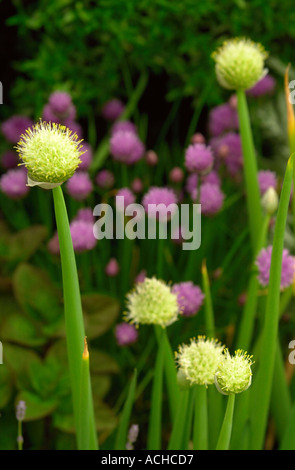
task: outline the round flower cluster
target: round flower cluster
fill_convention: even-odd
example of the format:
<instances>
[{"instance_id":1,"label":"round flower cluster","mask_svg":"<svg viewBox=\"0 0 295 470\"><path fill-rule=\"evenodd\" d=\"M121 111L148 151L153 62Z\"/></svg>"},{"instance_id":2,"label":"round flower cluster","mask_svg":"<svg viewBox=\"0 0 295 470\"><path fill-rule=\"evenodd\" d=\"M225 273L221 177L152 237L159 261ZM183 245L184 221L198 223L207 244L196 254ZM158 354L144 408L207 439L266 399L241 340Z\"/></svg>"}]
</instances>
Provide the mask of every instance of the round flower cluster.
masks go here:
<instances>
[{"instance_id":1,"label":"round flower cluster","mask_svg":"<svg viewBox=\"0 0 295 470\"><path fill-rule=\"evenodd\" d=\"M95 182L99 188L104 189L109 189L113 186L115 181L114 176L112 172L106 169L102 169L104 170L99 171L96 176L95 178Z\"/></svg>"},{"instance_id":2,"label":"round flower cluster","mask_svg":"<svg viewBox=\"0 0 295 470\"><path fill-rule=\"evenodd\" d=\"M177 320L179 311L177 295L172 292L171 287L164 282L153 277L151 278L146 277L142 282L136 283L134 290L127 295L127 306L126 319L130 322L136 324L150 324L159 325L164 328Z\"/></svg>"},{"instance_id":3,"label":"round flower cluster","mask_svg":"<svg viewBox=\"0 0 295 470\"><path fill-rule=\"evenodd\" d=\"M82 220L73 220L70 225L70 229L74 250L79 253L93 249L95 246L97 241L93 233L93 224Z\"/></svg>"},{"instance_id":4,"label":"round flower cluster","mask_svg":"<svg viewBox=\"0 0 295 470\"><path fill-rule=\"evenodd\" d=\"M177 198L175 192L171 189L163 187L153 187L143 196L142 204L148 216L152 218L156 218L161 221L173 216L177 208Z\"/></svg>"},{"instance_id":5,"label":"round flower cluster","mask_svg":"<svg viewBox=\"0 0 295 470\"><path fill-rule=\"evenodd\" d=\"M251 356L241 350L237 350L234 356L231 356L227 349L224 353L224 358L220 363L217 371L215 375L215 383L217 390L221 393L226 395L231 394L237 394L246 390L250 387L252 380L252 376L251 365L253 364Z\"/></svg>"},{"instance_id":6,"label":"round flower cluster","mask_svg":"<svg viewBox=\"0 0 295 470\"><path fill-rule=\"evenodd\" d=\"M5 138L11 143L16 144L20 138L21 135L25 133L27 129L34 125L31 119L21 115L14 115L2 123L1 130Z\"/></svg>"},{"instance_id":7,"label":"round flower cluster","mask_svg":"<svg viewBox=\"0 0 295 470\"><path fill-rule=\"evenodd\" d=\"M138 338L138 331L135 326L125 322L121 322L120 324L116 325L115 329L115 333L117 344L120 346L126 346L132 344L136 342Z\"/></svg>"},{"instance_id":8,"label":"round flower cluster","mask_svg":"<svg viewBox=\"0 0 295 470\"><path fill-rule=\"evenodd\" d=\"M224 103L213 108L209 115L209 131L211 136L215 137L219 136L224 133L230 131L236 131L239 127L238 114L236 109L228 103Z\"/></svg>"},{"instance_id":9,"label":"round flower cluster","mask_svg":"<svg viewBox=\"0 0 295 470\"><path fill-rule=\"evenodd\" d=\"M214 160L212 151L209 147L205 145L200 143L201 144L191 144L187 149L185 153L185 166L189 172L208 173L212 168Z\"/></svg>"},{"instance_id":10,"label":"round flower cluster","mask_svg":"<svg viewBox=\"0 0 295 470\"><path fill-rule=\"evenodd\" d=\"M201 185L200 192L200 201L202 214L207 216L211 216L219 212L223 205L224 200L225 196L224 194L218 185L210 183L205 183Z\"/></svg>"},{"instance_id":11,"label":"round flower cluster","mask_svg":"<svg viewBox=\"0 0 295 470\"><path fill-rule=\"evenodd\" d=\"M275 190L277 187L277 177L276 173L270 170L260 170L258 173L258 182L260 190L260 194L262 195L272 186Z\"/></svg>"},{"instance_id":12,"label":"round flower cluster","mask_svg":"<svg viewBox=\"0 0 295 470\"><path fill-rule=\"evenodd\" d=\"M130 165L135 163L143 157L145 149L143 143L135 133L131 131L117 131L111 136L110 143L110 151L114 159L117 161Z\"/></svg>"},{"instance_id":13,"label":"round flower cluster","mask_svg":"<svg viewBox=\"0 0 295 470\"><path fill-rule=\"evenodd\" d=\"M196 314L199 310L203 303L204 295L202 291L199 286L195 285L191 281L181 282L172 286L172 292L176 294L178 302L180 313L185 316L191 316Z\"/></svg>"},{"instance_id":14,"label":"round flower cluster","mask_svg":"<svg viewBox=\"0 0 295 470\"><path fill-rule=\"evenodd\" d=\"M137 128L135 124L130 121L126 120L122 121L115 122L111 128L111 135L113 135L117 132L121 131L126 132L133 132L136 136L137 134Z\"/></svg>"},{"instance_id":15,"label":"round flower cluster","mask_svg":"<svg viewBox=\"0 0 295 470\"><path fill-rule=\"evenodd\" d=\"M12 199L20 199L27 195L29 188L26 183L27 183L27 173L25 169L21 168L17 168L15 169L11 169L1 176L0 183L0 187L3 193L7 196Z\"/></svg>"},{"instance_id":16,"label":"round flower cluster","mask_svg":"<svg viewBox=\"0 0 295 470\"><path fill-rule=\"evenodd\" d=\"M221 136L213 138L210 142L210 146L211 145L217 160L219 164L224 164L230 176L236 176L241 170L243 166L243 155L242 150L241 139L239 134L235 132L229 132Z\"/></svg>"},{"instance_id":17,"label":"round flower cluster","mask_svg":"<svg viewBox=\"0 0 295 470\"><path fill-rule=\"evenodd\" d=\"M93 188L92 182L89 175L86 171L77 171L67 182L67 190L70 195L76 200L80 201L84 200L88 197L91 192Z\"/></svg>"},{"instance_id":18,"label":"round flower cluster","mask_svg":"<svg viewBox=\"0 0 295 470\"><path fill-rule=\"evenodd\" d=\"M117 99L112 99L105 103L105 104L102 109L102 115L106 120L113 121L119 118L122 114L125 108L125 107L121 100Z\"/></svg>"},{"instance_id":19,"label":"round flower cluster","mask_svg":"<svg viewBox=\"0 0 295 470\"><path fill-rule=\"evenodd\" d=\"M258 277L259 281L262 286L266 286L269 284L269 280L271 263L272 250L272 246L268 246L267 248L263 248L258 255L256 259L256 264L258 268ZM284 249L283 252L282 262L281 283L281 289L284 289L288 287L294 282L295 274L295 257L291 255L287 249Z\"/></svg>"},{"instance_id":20,"label":"round flower cluster","mask_svg":"<svg viewBox=\"0 0 295 470\"><path fill-rule=\"evenodd\" d=\"M272 94L274 90L276 85L276 81L271 75L267 74L260 80L251 88L247 90L247 94L252 96L253 97L257 97Z\"/></svg>"},{"instance_id":21,"label":"round flower cluster","mask_svg":"<svg viewBox=\"0 0 295 470\"><path fill-rule=\"evenodd\" d=\"M136 198L132 191L128 188L122 188L117 191L116 198L116 208L120 211L124 211L125 208L129 205L135 203Z\"/></svg>"}]
</instances>

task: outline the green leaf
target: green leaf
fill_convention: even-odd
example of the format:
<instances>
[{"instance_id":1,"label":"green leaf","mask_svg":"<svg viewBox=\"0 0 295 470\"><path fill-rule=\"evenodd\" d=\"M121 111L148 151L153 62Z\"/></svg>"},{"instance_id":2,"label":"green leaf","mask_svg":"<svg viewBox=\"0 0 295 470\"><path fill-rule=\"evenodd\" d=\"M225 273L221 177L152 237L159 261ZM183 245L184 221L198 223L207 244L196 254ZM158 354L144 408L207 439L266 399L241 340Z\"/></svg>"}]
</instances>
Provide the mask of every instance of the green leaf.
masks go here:
<instances>
[{"instance_id":1,"label":"green leaf","mask_svg":"<svg viewBox=\"0 0 295 470\"><path fill-rule=\"evenodd\" d=\"M113 324L117 318L119 313L120 305L117 300L105 295L97 294L86 294L82 296L82 306L84 315L85 323L85 328L86 334L89 339L92 339L97 337L108 331Z\"/></svg>"},{"instance_id":2,"label":"green leaf","mask_svg":"<svg viewBox=\"0 0 295 470\"><path fill-rule=\"evenodd\" d=\"M52 399L45 400L37 395L27 390L23 390L17 395L16 402L20 400L24 400L26 404L26 412L25 416L24 421L30 421L40 419L45 417L51 414L56 408L58 404L58 399L53 397Z\"/></svg>"},{"instance_id":3,"label":"green leaf","mask_svg":"<svg viewBox=\"0 0 295 470\"><path fill-rule=\"evenodd\" d=\"M0 367L0 409L4 408L6 406L10 399L12 394L13 388L11 372L9 370L5 365L6 364L1 364Z\"/></svg>"},{"instance_id":4,"label":"green leaf","mask_svg":"<svg viewBox=\"0 0 295 470\"><path fill-rule=\"evenodd\" d=\"M31 226L24 229L1 239L1 257L9 261L27 261L37 250L46 238L47 234L47 230L46 227L39 225L34 225L36 226Z\"/></svg>"}]
</instances>

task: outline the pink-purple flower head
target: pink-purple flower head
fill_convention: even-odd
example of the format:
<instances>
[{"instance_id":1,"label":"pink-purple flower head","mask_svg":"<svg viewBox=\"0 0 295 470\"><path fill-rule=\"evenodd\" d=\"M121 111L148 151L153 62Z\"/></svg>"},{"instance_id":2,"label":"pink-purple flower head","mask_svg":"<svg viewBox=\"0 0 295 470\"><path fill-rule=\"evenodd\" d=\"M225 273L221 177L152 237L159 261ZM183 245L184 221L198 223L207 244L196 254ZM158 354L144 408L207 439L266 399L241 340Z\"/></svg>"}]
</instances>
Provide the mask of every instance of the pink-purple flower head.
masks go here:
<instances>
[{"instance_id":1,"label":"pink-purple flower head","mask_svg":"<svg viewBox=\"0 0 295 470\"><path fill-rule=\"evenodd\" d=\"M120 267L118 262L116 258L112 257L108 262L105 268L105 272L107 276L112 277L113 277L117 276L120 270Z\"/></svg>"},{"instance_id":2,"label":"pink-purple flower head","mask_svg":"<svg viewBox=\"0 0 295 470\"><path fill-rule=\"evenodd\" d=\"M234 177L240 172L243 167L243 155L242 150L241 139L239 134L235 132L229 132L220 137L217 137L211 140L210 144L218 161L219 164L223 163L225 166L230 176Z\"/></svg>"},{"instance_id":3,"label":"pink-purple flower head","mask_svg":"<svg viewBox=\"0 0 295 470\"><path fill-rule=\"evenodd\" d=\"M93 215L93 211L90 207L87 207L79 209L74 219L72 220L82 220L93 224L95 220Z\"/></svg>"},{"instance_id":4,"label":"pink-purple flower head","mask_svg":"<svg viewBox=\"0 0 295 470\"><path fill-rule=\"evenodd\" d=\"M22 168L11 169L1 176L0 183L0 187L3 193L7 196L12 199L20 199L26 196L29 191L29 187L27 185L27 171L21 167Z\"/></svg>"},{"instance_id":5,"label":"pink-purple flower head","mask_svg":"<svg viewBox=\"0 0 295 470\"><path fill-rule=\"evenodd\" d=\"M210 147L203 144L191 144L187 149L185 153L185 165L188 171L191 172L203 173L208 173L212 168L214 161L213 153Z\"/></svg>"},{"instance_id":6,"label":"pink-purple flower head","mask_svg":"<svg viewBox=\"0 0 295 470\"><path fill-rule=\"evenodd\" d=\"M175 193L172 189L164 187L151 187L148 192L144 196L142 202L144 208L149 217L158 219L160 221L168 219L173 216L177 209L177 198Z\"/></svg>"},{"instance_id":7,"label":"pink-purple flower head","mask_svg":"<svg viewBox=\"0 0 295 470\"><path fill-rule=\"evenodd\" d=\"M114 159L125 164L130 165L135 163L143 157L145 149L144 145L137 135L132 132L128 131L118 131L111 137L110 142L110 151Z\"/></svg>"},{"instance_id":8,"label":"pink-purple flower head","mask_svg":"<svg viewBox=\"0 0 295 470\"><path fill-rule=\"evenodd\" d=\"M93 152L92 148L90 144L86 142L82 142L81 145L81 151L83 152L80 158L81 160L81 162L78 168L78 170L88 170L89 166L90 167L93 157Z\"/></svg>"},{"instance_id":9,"label":"pink-purple flower head","mask_svg":"<svg viewBox=\"0 0 295 470\"><path fill-rule=\"evenodd\" d=\"M272 186L275 190L277 187L277 177L276 173L270 170L260 170L258 173L258 181L261 195L262 195Z\"/></svg>"},{"instance_id":10,"label":"pink-purple flower head","mask_svg":"<svg viewBox=\"0 0 295 470\"><path fill-rule=\"evenodd\" d=\"M117 191L116 198L116 206L117 210L122 211L124 211L127 206L136 202L136 198L133 192L128 188L122 188Z\"/></svg>"},{"instance_id":11,"label":"pink-purple flower head","mask_svg":"<svg viewBox=\"0 0 295 470\"><path fill-rule=\"evenodd\" d=\"M199 202L201 205L201 211L203 215L210 216L214 215L220 211L223 205L224 200L225 196L219 185L214 184L210 183L202 183L200 190L200 198Z\"/></svg>"},{"instance_id":12,"label":"pink-purple flower head","mask_svg":"<svg viewBox=\"0 0 295 470\"><path fill-rule=\"evenodd\" d=\"M29 118L25 116L19 115L14 115L2 123L1 130L6 140L14 144L16 144L19 140L21 135L25 133L27 129L33 126L33 121Z\"/></svg>"},{"instance_id":13,"label":"pink-purple flower head","mask_svg":"<svg viewBox=\"0 0 295 470\"><path fill-rule=\"evenodd\" d=\"M204 295L200 287L194 284L190 281L185 281L187 282L183 282L176 284L174 284L172 288L172 292L176 294L180 311L182 315L187 316L192 316L196 314L202 306L204 298Z\"/></svg>"},{"instance_id":14,"label":"pink-purple flower head","mask_svg":"<svg viewBox=\"0 0 295 470\"><path fill-rule=\"evenodd\" d=\"M199 176L195 173L193 173L188 175L186 182L185 188L187 192L190 196L193 201L197 201L198 190L198 186ZM219 186L220 188L221 184L221 183L219 175L216 170L212 170L210 173L201 176L201 184L208 183Z\"/></svg>"},{"instance_id":15,"label":"pink-purple flower head","mask_svg":"<svg viewBox=\"0 0 295 470\"><path fill-rule=\"evenodd\" d=\"M95 247L97 241L93 233L93 224L83 220L73 220L70 225L70 229L74 250L78 253L91 250Z\"/></svg>"},{"instance_id":16,"label":"pink-purple flower head","mask_svg":"<svg viewBox=\"0 0 295 470\"><path fill-rule=\"evenodd\" d=\"M137 129L136 125L132 122L128 120L123 120L125 121L118 121L113 124L111 128L111 135L113 135L117 132L122 131L128 132L132 132L137 135Z\"/></svg>"},{"instance_id":17,"label":"pink-purple flower head","mask_svg":"<svg viewBox=\"0 0 295 470\"><path fill-rule=\"evenodd\" d=\"M117 343L120 346L126 346L135 343L138 339L138 331L135 326L131 324L126 322L123 322L115 326L115 335Z\"/></svg>"},{"instance_id":18,"label":"pink-purple flower head","mask_svg":"<svg viewBox=\"0 0 295 470\"><path fill-rule=\"evenodd\" d=\"M251 88L247 90L247 94L252 96L253 97L258 97L271 94L274 92L276 85L276 80L271 75L267 74L260 80Z\"/></svg>"},{"instance_id":19,"label":"pink-purple flower head","mask_svg":"<svg viewBox=\"0 0 295 470\"><path fill-rule=\"evenodd\" d=\"M117 119L121 116L124 111L125 107L122 101L114 98L105 103L105 104L102 109L102 115L106 120L113 121Z\"/></svg>"},{"instance_id":20,"label":"pink-purple flower head","mask_svg":"<svg viewBox=\"0 0 295 470\"><path fill-rule=\"evenodd\" d=\"M215 137L221 135L226 132L230 131L234 131L239 128L239 124L237 110L232 107L230 103L224 103L213 108L209 115L209 131L211 135Z\"/></svg>"},{"instance_id":21,"label":"pink-purple flower head","mask_svg":"<svg viewBox=\"0 0 295 470\"><path fill-rule=\"evenodd\" d=\"M43 119L49 122L64 123L65 120L69 120L73 121L76 117L76 108L72 101L71 95L69 93L62 91L54 91L50 96L47 104L44 106L42 115Z\"/></svg>"},{"instance_id":22,"label":"pink-purple flower head","mask_svg":"<svg viewBox=\"0 0 295 470\"><path fill-rule=\"evenodd\" d=\"M109 189L113 187L115 180L114 176L112 172L106 169L103 169L98 172L95 178L95 182L99 188L104 189Z\"/></svg>"},{"instance_id":23,"label":"pink-purple flower head","mask_svg":"<svg viewBox=\"0 0 295 470\"><path fill-rule=\"evenodd\" d=\"M269 284L270 271L271 263L272 250L272 246L268 246L267 248L263 248L258 255L256 260L256 264L258 269L258 279L261 285L265 287ZM287 249L283 249L282 263L281 282L280 286L282 290L288 287L294 282L295 274L295 257L291 255Z\"/></svg>"},{"instance_id":24,"label":"pink-purple flower head","mask_svg":"<svg viewBox=\"0 0 295 470\"><path fill-rule=\"evenodd\" d=\"M68 193L76 200L80 201L85 200L89 196L92 191L93 187L92 182L88 173L83 171L78 171L68 180L66 184Z\"/></svg>"}]
</instances>

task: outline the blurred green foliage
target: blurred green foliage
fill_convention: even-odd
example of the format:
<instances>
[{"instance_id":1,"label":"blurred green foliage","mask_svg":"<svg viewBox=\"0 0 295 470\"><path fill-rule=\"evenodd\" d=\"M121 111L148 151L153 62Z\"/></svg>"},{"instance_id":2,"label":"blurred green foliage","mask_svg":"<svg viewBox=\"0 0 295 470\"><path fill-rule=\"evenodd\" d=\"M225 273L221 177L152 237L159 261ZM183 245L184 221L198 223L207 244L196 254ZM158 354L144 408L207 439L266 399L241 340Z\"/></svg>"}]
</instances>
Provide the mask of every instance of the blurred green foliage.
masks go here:
<instances>
[{"instance_id":1,"label":"blurred green foliage","mask_svg":"<svg viewBox=\"0 0 295 470\"><path fill-rule=\"evenodd\" d=\"M186 96L197 98L205 87L211 74L214 80L213 63L209 55L223 39L235 36L248 36L264 45L266 49L286 63L292 60L295 35L295 14L292 1L239 0L223 2L216 0L201 2L194 0L173 1L169 0L110 0L90 1L56 0L52 1L38 0L27 2L12 0L16 11L7 21L7 26L16 27L19 54L21 59L16 62L17 77L12 90L12 98L18 106L39 113L44 103L54 88L62 88L70 91L79 108L79 116L89 115L90 108L96 110L109 98L130 93L135 81L144 70L167 77L167 100ZM220 100L221 89L213 83L208 100L212 104Z\"/></svg>"}]
</instances>

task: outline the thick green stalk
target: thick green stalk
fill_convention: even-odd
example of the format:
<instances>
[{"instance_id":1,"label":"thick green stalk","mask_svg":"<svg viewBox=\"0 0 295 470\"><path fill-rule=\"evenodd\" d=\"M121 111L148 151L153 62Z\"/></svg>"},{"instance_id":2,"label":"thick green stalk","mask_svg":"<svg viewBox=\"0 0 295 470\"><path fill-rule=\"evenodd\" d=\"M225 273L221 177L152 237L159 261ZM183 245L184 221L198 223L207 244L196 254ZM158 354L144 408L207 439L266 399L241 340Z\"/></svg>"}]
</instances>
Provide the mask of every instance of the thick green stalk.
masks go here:
<instances>
[{"instance_id":1,"label":"thick green stalk","mask_svg":"<svg viewBox=\"0 0 295 470\"><path fill-rule=\"evenodd\" d=\"M235 398L235 394L229 394L228 399L227 406L224 418L217 445L216 450L228 450L229 448L232 431L233 416L234 412Z\"/></svg>"},{"instance_id":2,"label":"thick green stalk","mask_svg":"<svg viewBox=\"0 0 295 470\"><path fill-rule=\"evenodd\" d=\"M176 417L174 421L170 438L168 445L168 450L183 450L183 435L185 427L187 424L186 416L189 400L189 395L190 389L185 389L180 391L180 399L178 403Z\"/></svg>"},{"instance_id":3,"label":"thick green stalk","mask_svg":"<svg viewBox=\"0 0 295 470\"><path fill-rule=\"evenodd\" d=\"M257 241L257 234L259 234L262 221L262 215L261 200L257 175L258 173L256 157L255 153L248 109L245 91L243 90L237 90L239 123L243 154L244 162L244 172L246 188L246 194L250 231L251 240L253 252L255 253Z\"/></svg>"},{"instance_id":4,"label":"thick green stalk","mask_svg":"<svg viewBox=\"0 0 295 470\"><path fill-rule=\"evenodd\" d=\"M80 384L81 386L81 369L82 355L84 347L84 340L85 334L79 284L75 256L71 236L67 212L62 190L60 186L53 189L53 193L55 213L60 249L62 273L66 336L69 365L74 415L79 448L84 430L79 428ZM90 425L89 436L89 450L98 448L92 398L90 385L89 390L89 421Z\"/></svg>"},{"instance_id":5,"label":"thick green stalk","mask_svg":"<svg viewBox=\"0 0 295 470\"><path fill-rule=\"evenodd\" d=\"M260 348L260 353L258 359L258 370L251 391L251 449L262 449L266 430L270 401L277 343L278 328L280 304L280 288L282 265L282 258L286 223L289 205L292 181L293 177L293 154L288 162L282 189L275 227L272 252L269 283L265 315Z\"/></svg>"},{"instance_id":6,"label":"thick green stalk","mask_svg":"<svg viewBox=\"0 0 295 470\"><path fill-rule=\"evenodd\" d=\"M84 430L81 434L81 439L79 447L79 450L89 450L89 394L89 356L86 338L85 337L84 344L84 350L82 355L81 372L80 400L79 413L79 422L78 429Z\"/></svg>"},{"instance_id":7,"label":"thick green stalk","mask_svg":"<svg viewBox=\"0 0 295 470\"><path fill-rule=\"evenodd\" d=\"M195 398L194 422L193 425L193 446L194 450L208 450L208 420L207 397L207 389L205 385L196 385Z\"/></svg>"}]
</instances>

